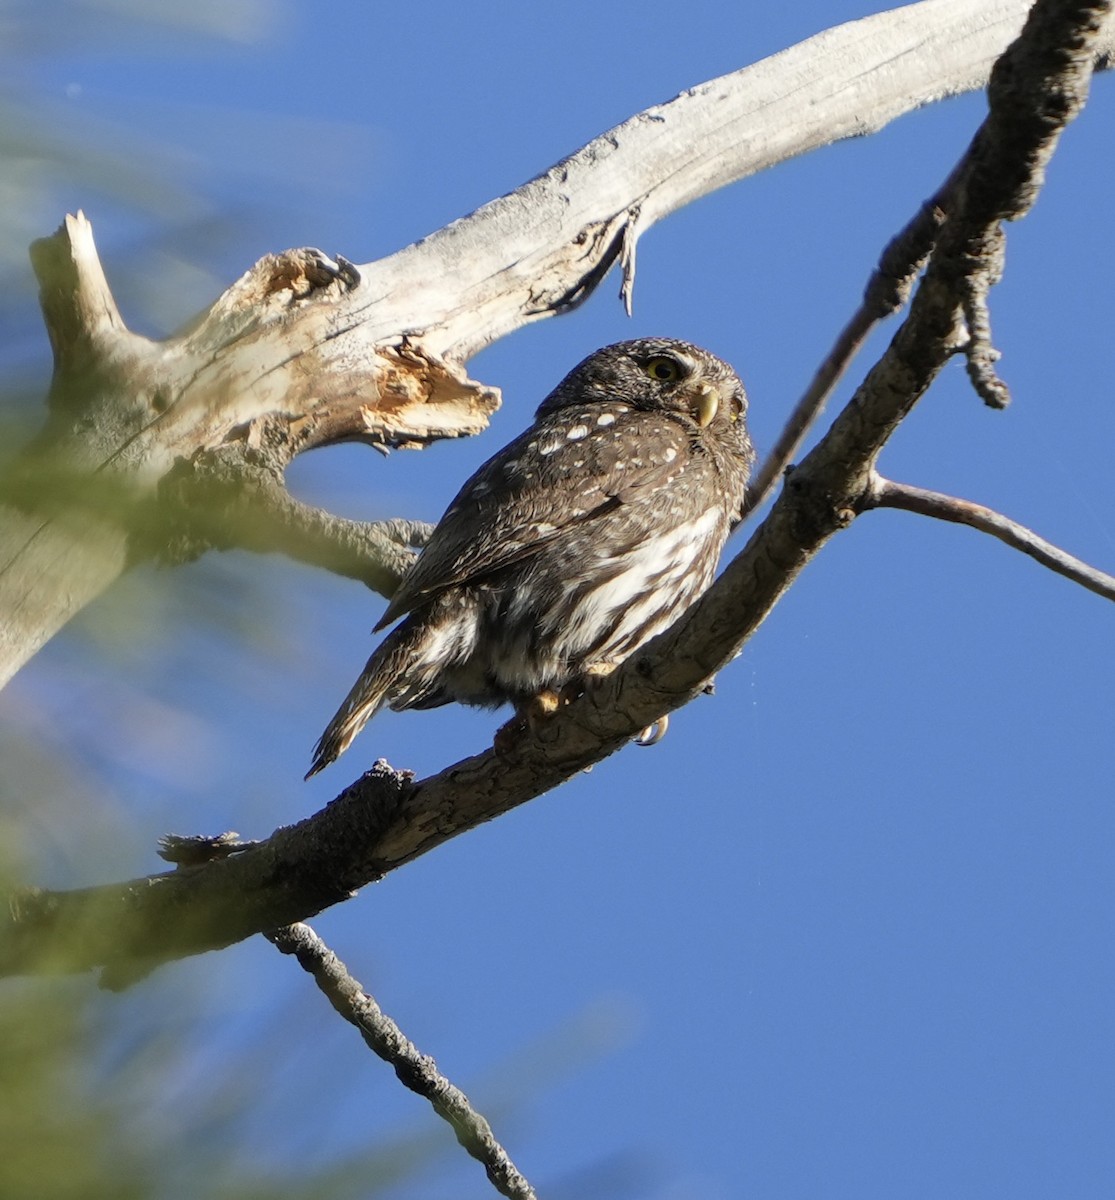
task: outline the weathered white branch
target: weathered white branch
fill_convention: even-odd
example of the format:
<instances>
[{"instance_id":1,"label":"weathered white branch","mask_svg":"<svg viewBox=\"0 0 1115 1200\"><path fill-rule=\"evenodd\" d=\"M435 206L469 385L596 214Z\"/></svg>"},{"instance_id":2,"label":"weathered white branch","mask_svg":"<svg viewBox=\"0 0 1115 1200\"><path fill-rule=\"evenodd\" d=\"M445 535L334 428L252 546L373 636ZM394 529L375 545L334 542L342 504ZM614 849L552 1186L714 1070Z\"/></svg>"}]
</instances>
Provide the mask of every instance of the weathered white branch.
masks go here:
<instances>
[{"instance_id":1,"label":"weathered white branch","mask_svg":"<svg viewBox=\"0 0 1115 1200\"><path fill-rule=\"evenodd\" d=\"M308 249L262 259L182 335L154 344L124 329L97 261L89 225L79 215L34 254L56 361L48 429L21 469L0 528L0 682L4 682L63 624L108 585L129 563L128 516L91 504L80 483L92 473L126 480L129 505L141 505L173 463L219 447L272 440L271 450L287 459L307 448L343 439L409 445L482 430L499 394L466 378L462 365L476 350L525 323L565 311L586 297L622 255L630 272L638 233L700 195L820 145L875 130L907 110L984 84L991 63L1021 27L1028 0L927 0L833 29L753 66L692 89L627 121L521 188L386 259L357 268ZM1095 46L1098 58L1112 55L1115 23L1108 19ZM35 488L41 475L61 485Z\"/></svg>"},{"instance_id":2,"label":"weathered white branch","mask_svg":"<svg viewBox=\"0 0 1115 1200\"><path fill-rule=\"evenodd\" d=\"M617 126L524 186L367 270L374 294L388 293L402 280L426 279L429 285L411 297L426 346L461 360L521 325L577 303L624 250L624 241L704 194L840 139L871 134L910 110L986 85L991 64L1021 29L1032 0L925 0L836 27L746 68L704 83ZM1101 59L1115 52L1115 21L1108 19L1096 52ZM466 302L453 311L446 303L446 291ZM439 275L416 265L436 261Z\"/></svg>"}]
</instances>

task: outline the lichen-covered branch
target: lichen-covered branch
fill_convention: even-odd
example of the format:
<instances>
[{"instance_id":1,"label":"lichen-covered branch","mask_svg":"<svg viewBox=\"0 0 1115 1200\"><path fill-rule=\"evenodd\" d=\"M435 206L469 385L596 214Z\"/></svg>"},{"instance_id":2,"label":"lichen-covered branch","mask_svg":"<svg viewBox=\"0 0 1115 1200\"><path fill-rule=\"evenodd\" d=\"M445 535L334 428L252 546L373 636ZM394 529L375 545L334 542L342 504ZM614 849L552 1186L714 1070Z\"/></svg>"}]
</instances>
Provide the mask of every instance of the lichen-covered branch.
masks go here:
<instances>
[{"instance_id":1,"label":"lichen-covered branch","mask_svg":"<svg viewBox=\"0 0 1115 1200\"><path fill-rule=\"evenodd\" d=\"M451 1125L460 1144L484 1167L489 1179L500 1194L512 1200L536 1200L536 1193L494 1136L488 1121L475 1109L464 1092L442 1075L432 1057L421 1053L353 976L310 926L300 923L267 933L268 938L282 953L295 956L336 1010L346 1020L359 1030L369 1048L391 1066L404 1086L429 1101L436 1113Z\"/></svg>"}]
</instances>

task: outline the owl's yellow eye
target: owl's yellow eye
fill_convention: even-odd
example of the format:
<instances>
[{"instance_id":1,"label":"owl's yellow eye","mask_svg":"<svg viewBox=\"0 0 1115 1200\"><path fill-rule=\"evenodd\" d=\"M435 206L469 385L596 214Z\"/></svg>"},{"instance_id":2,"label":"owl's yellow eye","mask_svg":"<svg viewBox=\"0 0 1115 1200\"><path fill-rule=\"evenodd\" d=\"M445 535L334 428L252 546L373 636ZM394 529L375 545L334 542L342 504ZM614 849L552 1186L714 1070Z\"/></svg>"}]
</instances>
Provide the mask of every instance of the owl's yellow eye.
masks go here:
<instances>
[{"instance_id":1,"label":"owl's yellow eye","mask_svg":"<svg viewBox=\"0 0 1115 1200\"><path fill-rule=\"evenodd\" d=\"M664 382L675 382L681 377L682 371L681 365L672 357L659 355L652 358L647 361L644 368L649 377Z\"/></svg>"},{"instance_id":2,"label":"owl's yellow eye","mask_svg":"<svg viewBox=\"0 0 1115 1200\"><path fill-rule=\"evenodd\" d=\"M743 408L743 401L738 397L733 397L730 406L730 419L733 423L737 422L742 414Z\"/></svg>"}]
</instances>

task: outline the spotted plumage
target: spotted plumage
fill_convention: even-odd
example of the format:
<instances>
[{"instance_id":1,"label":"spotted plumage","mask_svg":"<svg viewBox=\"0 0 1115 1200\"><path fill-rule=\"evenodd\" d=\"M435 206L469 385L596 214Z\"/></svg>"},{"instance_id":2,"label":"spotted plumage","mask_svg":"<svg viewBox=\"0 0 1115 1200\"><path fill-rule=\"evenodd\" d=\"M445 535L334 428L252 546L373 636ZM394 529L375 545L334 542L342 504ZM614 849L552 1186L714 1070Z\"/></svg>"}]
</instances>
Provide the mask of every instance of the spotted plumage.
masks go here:
<instances>
[{"instance_id":1,"label":"spotted plumage","mask_svg":"<svg viewBox=\"0 0 1115 1200\"><path fill-rule=\"evenodd\" d=\"M406 617L380 644L315 749L312 774L335 760L378 708L430 708L452 701L491 707L510 702L522 709L541 695L558 693L611 670L647 640L671 624L710 583L726 536L740 514L753 454L745 423L746 399L742 385L728 364L696 346L670 339L648 338L603 347L578 365L540 405L533 425L479 469L460 491L397 591L377 629Z\"/></svg>"}]
</instances>

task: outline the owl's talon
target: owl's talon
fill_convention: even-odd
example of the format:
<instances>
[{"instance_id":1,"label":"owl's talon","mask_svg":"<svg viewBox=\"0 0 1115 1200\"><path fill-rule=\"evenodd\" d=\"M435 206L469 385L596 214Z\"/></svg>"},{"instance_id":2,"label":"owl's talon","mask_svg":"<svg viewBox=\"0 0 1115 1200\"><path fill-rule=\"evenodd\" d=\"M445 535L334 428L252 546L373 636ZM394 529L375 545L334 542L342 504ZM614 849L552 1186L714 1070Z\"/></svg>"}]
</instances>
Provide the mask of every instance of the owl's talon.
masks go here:
<instances>
[{"instance_id":1,"label":"owl's talon","mask_svg":"<svg viewBox=\"0 0 1115 1200\"><path fill-rule=\"evenodd\" d=\"M649 747L655 745L663 739L666 734L669 723L669 714L665 714L643 729L634 742L641 747Z\"/></svg>"},{"instance_id":2,"label":"owl's talon","mask_svg":"<svg viewBox=\"0 0 1115 1200\"><path fill-rule=\"evenodd\" d=\"M544 690L527 702L522 712L529 727L533 731L539 723L547 719L555 713L563 704L568 702L561 693L550 690Z\"/></svg>"}]
</instances>

